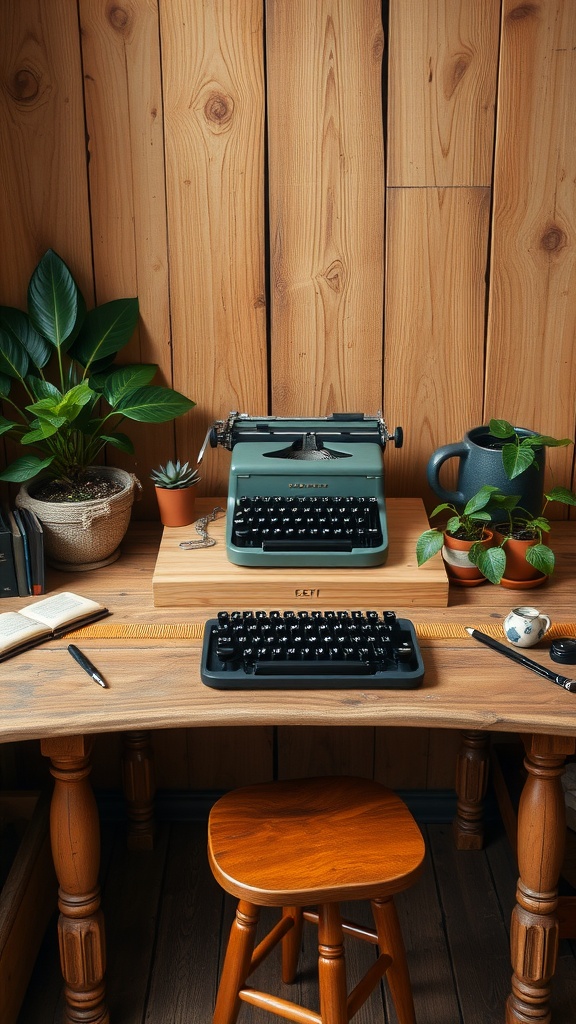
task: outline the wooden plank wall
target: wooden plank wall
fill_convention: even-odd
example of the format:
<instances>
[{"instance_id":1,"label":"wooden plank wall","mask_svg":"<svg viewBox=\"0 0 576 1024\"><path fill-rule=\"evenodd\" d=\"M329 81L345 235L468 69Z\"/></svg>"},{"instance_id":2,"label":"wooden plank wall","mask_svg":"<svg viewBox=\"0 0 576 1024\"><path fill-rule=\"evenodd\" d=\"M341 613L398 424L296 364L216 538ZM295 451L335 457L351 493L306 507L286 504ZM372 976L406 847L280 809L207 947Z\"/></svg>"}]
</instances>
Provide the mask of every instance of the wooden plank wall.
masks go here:
<instances>
[{"instance_id":1,"label":"wooden plank wall","mask_svg":"<svg viewBox=\"0 0 576 1024\"><path fill-rule=\"evenodd\" d=\"M178 424L135 431L136 469L146 486L138 517L157 515L148 470L168 457L195 458L209 424L234 409L257 414L301 415L383 408L389 427L404 426L405 447L385 452L388 494L422 496L431 505L424 472L430 452L494 415L559 436L575 437L576 416L576 4L568 0L311 0L25 0L0 6L0 303L23 305L30 272L45 249L53 246L72 267L89 303L138 293L142 320L127 357L158 362L163 377L199 404ZM247 762L240 734L157 736L161 783L225 785L267 773L275 757L282 773L339 768L376 775L398 785L450 785L450 742L442 735L282 729L278 736L256 731ZM203 467L202 492L221 495L226 489L229 455L210 452ZM557 483L574 481L574 451L554 452L548 461Z\"/></svg>"}]
</instances>

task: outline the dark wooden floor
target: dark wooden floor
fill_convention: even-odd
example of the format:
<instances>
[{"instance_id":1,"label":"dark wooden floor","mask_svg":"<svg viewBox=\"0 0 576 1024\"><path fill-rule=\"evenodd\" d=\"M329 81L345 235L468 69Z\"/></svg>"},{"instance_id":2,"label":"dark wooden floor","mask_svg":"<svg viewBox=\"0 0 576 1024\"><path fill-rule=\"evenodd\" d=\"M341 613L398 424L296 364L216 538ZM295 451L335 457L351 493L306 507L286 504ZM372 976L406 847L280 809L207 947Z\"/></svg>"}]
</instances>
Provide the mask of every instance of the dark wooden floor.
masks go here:
<instances>
[{"instance_id":1,"label":"dark wooden floor","mask_svg":"<svg viewBox=\"0 0 576 1024\"><path fill-rule=\"evenodd\" d=\"M103 827L103 902L107 923L108 958L107 985L112 1024L209 1024L216 990L218 968L233 909L232 900L223 897L210 875L205 856L205 825L196 823L162 824L154 853L128 853L122 827L112 824ZM484 852L456 853L448 824L422 826L429 849L425 875L410 892L397 898L407 948L419 1024L502 1024L510 977L508 927L515 889L516 867L504 834L494 825ZM64 1024L54 922L42 947L18 1024ZM576 1020L576 943L563 942L553 992L553 1024L573 1024ZM294 988L283 991L315 1008L316 994L311 976L314 957L314 928L305 932L302 979ZM354 1019L359 1024L397 1024L384 990L376 991ZM373 947L350 940L348 961L352 984L364 958L374 956ZM282 986L269 979L277 964L275 952L254 977L255 983L282 992ZM274 1018L244 1005L239 1024L264 1024ZM353 917L362 920L365 908L355 905Z\"/></svg>"}]
</instances>

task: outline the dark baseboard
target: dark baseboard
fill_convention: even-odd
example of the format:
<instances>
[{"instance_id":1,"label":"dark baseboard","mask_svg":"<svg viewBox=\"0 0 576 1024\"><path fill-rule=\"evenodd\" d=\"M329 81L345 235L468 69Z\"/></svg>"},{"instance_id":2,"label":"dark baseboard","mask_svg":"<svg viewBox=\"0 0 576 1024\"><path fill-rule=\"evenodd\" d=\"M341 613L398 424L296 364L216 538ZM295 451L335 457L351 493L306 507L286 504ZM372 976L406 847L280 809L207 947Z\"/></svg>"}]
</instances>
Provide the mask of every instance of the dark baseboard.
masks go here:
<instances>
[{"instance_id":1,"label":"dark baseboard","mask_svg":"<svg viewBox=\"0 0 576 1024\"><path fill-rule=\"evenodd\" d=\"M159 790L155 798L155 816L157 821L202 821L207 820L210 809L215 801L221 796L223 791L209 790L193 790L187 791ZM452 790L397 790L398 795L402 797L417 821L421 824L442 824L452 822L456 812L456 793ZM124 820L126 815L123 794L119 791L100 791L95 794L102 820L115 822ZM486 797L484 818L487 823L498 817L497 805L491 792Z\"/></svg>"}]
</instances>

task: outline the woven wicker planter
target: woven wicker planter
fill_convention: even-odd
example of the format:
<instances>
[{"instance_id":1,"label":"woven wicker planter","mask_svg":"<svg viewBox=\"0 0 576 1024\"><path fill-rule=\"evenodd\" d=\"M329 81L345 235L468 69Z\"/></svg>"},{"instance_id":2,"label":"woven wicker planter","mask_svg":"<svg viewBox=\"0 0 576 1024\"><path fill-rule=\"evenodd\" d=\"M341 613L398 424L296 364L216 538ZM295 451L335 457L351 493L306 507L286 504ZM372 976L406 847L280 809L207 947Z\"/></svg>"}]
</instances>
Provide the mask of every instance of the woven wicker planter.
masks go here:
<instances>
[{"instance_id":1,"label":"woven wicker planter","mask_svg":"<svg viewBox=\"0 0 576 1024\"><path fill-rule=\"evenodd\" d=\"M136 490L141 490L141 485L135 476L121 469L106 467L95 467L102 475L123 484L123 489L110 497L82 502L50 502L38 500L32 495L40 480L22 485L16 497L16 505L21 508L27 508L36 513L43 530L46 561L55 568L70 571L82 571L107 565L116 560L121 552L119 547L128 527Z\"/></svg>"}]
</instances>

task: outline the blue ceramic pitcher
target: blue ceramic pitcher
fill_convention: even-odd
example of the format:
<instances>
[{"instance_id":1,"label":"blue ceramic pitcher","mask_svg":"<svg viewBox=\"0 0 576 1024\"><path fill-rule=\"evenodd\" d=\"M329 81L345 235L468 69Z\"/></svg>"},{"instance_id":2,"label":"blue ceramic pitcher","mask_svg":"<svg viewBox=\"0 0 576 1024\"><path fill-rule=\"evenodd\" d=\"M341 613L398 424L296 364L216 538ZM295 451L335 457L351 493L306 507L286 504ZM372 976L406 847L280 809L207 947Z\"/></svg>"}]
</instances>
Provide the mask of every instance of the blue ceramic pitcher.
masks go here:
<instances>
[{"instance_id":1,"label":"blue ceramic pitcher","mask_svg":"<svg viewBox=\"0 0 576 1024\"><path fill-rule=\"evenodd\" d=\"M505 494L520 495L519 505L533 516L539 515L542 509L543 499L545 459L545 448L535 449L535 462L511 481L508 477L502 463L502 440L490 434L489 425L472 428L460 442L446 445L436 450L430 458L427 468L428 483L441 500L461 507L484 485L495 485ZM440 467L450 458L457 458L459 462L456 491L448 491L441 485L439 477ZM514 428L519 437L533 436L535 432L522 428Z\"/></svg>"}]
</instances>

